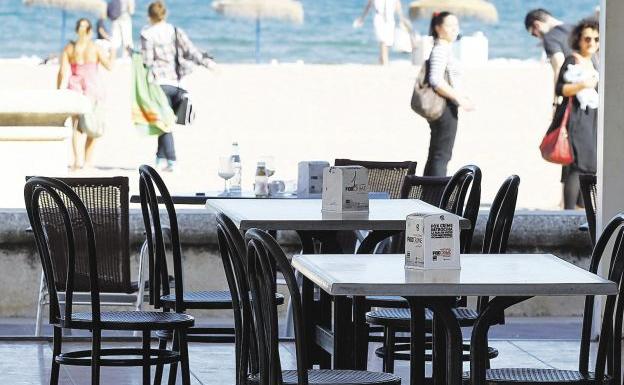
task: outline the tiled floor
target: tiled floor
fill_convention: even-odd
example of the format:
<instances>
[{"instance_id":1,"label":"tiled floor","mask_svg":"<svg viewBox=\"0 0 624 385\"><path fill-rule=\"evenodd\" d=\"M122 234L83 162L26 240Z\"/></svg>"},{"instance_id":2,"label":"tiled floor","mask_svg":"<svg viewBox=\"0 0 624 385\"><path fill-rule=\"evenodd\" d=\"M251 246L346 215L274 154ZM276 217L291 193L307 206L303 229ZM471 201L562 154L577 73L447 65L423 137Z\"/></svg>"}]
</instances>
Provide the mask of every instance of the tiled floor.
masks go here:
<instances>
[{"instance_id":1,"label":"tiled floor","mask_svg":"<svg viewBox=\"0 0 624 385\"><path fill-rule=\"evenodd\" d=\"M572 369L576 368L579 342L559 340L497 340L490 341L490 345L499 349L500 357L492 361L492 367L502 367L506 366ZM0 347L0 384L47 384L49 380L51 353L50 343L38 342L1 342ZM232 345L224 344L192 344L190 348L192 384L234 384L234 350ZM102 384L121 385L141 384L141 368L103 368L102 373ZM90 384L90 368L62 366L60 383L64 385ZM294 361L294 348L292 344L283 344L281 355L283 368L292 368ZM401 376L404 384L408 383L408 362L397 362L397 374ZM381 370L381 361L371 354L369 361L369 370ZM86 343L66 343L67 348L87 347ZM110 343L106 346L122 345ZM124 343L125 347L132 343Z\"/></svg>"}]
</instances>

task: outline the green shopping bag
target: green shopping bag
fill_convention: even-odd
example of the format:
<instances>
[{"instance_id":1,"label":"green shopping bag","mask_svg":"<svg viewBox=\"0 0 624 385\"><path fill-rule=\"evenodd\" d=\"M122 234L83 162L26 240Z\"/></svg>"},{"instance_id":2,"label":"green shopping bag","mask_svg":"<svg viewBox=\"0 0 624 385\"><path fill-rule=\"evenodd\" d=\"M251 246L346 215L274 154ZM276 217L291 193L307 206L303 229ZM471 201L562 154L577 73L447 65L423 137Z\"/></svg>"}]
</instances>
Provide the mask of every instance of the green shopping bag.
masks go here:
<instances>
[{"instance_id":1,"label":"green shopping bag","mask_svg":"<svg viewBox=\"0 0 624 385\"><path fill-rule=\"evenodd\" d=\"M176 117L172 109L164 92L159 85L150 82L148 70L144 66L141 54L135 52L132 56L132 72L133 90L132 113L132 120L135 126L149 135L159 135L163 133L171 132L176 120Z\"/></svg>"}]
</instances>

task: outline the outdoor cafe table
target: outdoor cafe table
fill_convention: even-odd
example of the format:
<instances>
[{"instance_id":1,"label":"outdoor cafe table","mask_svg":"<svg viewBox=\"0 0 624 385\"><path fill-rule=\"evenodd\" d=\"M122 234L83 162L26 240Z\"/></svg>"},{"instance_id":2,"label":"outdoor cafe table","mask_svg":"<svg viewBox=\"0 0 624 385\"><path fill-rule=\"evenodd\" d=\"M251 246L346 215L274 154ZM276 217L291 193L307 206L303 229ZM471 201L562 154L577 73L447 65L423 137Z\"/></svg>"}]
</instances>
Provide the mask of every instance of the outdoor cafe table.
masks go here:
<instances>
[{"instance_id":1,"label":"outdoor cafe table","mask_svg":"<svg viewBox=\"0 0 624 385\"><path fill-rule=\"evenodd\" d=\"M313 283L337 301L341 301L350 296L402 296L408 301L411 312L411 342L410 384L425 384L425 355L424 322L425 306L434 311L434 360L433 364L434 384L460 385L462 380L462 340L460 326L451 311L457 296L486 296L493 297L475 325L472 336L472 343L480 349L486 344L484 335L492 318L498 317L505 308L534 296L556 296L609 295L618 293L616 284L549 254L491 254L487 255L471 254L461 255L461 270L413 270L404 268L404 255L385 255L381 254L359 255L299 255L293 257L292 266L304 276L304 287ZM357 341L358 335L350 329L348 323L334 319L333 338L333 354L346 356L368 341ZM314 300L312 295L302 295L303 316L308 346L314 351L319 340L327 337L326 331L313 323ZM445 340L439 337L438 332L445 332Z\"/></svg>"}]
</instances>

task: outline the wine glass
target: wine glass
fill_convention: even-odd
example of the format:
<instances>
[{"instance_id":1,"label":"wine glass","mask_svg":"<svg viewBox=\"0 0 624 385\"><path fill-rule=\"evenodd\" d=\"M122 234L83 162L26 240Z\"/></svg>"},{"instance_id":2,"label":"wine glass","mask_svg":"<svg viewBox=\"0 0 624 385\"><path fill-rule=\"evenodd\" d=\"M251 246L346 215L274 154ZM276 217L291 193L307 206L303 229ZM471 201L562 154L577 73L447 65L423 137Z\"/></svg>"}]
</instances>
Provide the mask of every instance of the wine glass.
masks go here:
<instances>
[{"instance_id":1,"label":"wine glass","mask_svg":"<svg viewBox=\"0 0 624 385\"><path fill-rule=\"evenodd\" d=\"M227 181L233 177L235 173L234 170L234 166L232 161L231 156L220 156L219 159L219 166L218 173L219 177L224 178L224 189L223 194L228 195Z\"/></svg>"},{"instance_id":2,"label":"wine glass","mask_svg":"<svg viewBox=\"0 0 624 385\"><path fill-rule=\"evenodd\" d=\"M260 157L260 161L264 161L266 168L268 178L269 177L273 176L275 172L275 163L274 156L265 155Z\"/></svg>"}]
</instances>

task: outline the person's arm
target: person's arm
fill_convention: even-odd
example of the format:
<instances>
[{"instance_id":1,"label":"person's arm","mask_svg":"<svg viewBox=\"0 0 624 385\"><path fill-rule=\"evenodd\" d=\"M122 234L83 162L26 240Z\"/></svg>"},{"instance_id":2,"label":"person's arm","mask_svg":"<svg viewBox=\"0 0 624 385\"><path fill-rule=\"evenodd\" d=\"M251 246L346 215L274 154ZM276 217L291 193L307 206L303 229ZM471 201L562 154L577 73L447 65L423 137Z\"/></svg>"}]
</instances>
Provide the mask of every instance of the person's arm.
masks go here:
<instances>
[{"instance_id":1,"label":"person's arm","mask_svg":"<svg viewBox=\"0 0 624 385\"><path fill-rule=\"evenodd\" d=\"M61 54L59 70L57 76L57 89L61 89L63 85L65 79L65 75L70 64L69 59L68 46L66 46L63 50Z\"/></svg>"},{"instance_id":2,"label":"person's arm","mask_svg":"<svg viewBox=\"0 0 624 385\"><path fill-rule=\"evenodd\" d=\"M471 101L460 93L446 81L445 74L448 62L448 53L449 51L439 46L437 47L434 46L429 59L429 72L428 81L430 85L439 95L452 101L466 110L472 110L473 106Z\"/></svg>"},{"instance_id":3,"label":"person's arm","mask_svg":"<svg viewBox=\"0 0 624 385\"><path fill-rule=\"evenodd\" d=\"M401 1L397 1L396 3L396 7L395 11L399 18L400 25L401 23L409 33L412 33L412 28L410 20L404 16L402 8Z\"/></svg>"},{"instance_id":4,"label":"person's arm","mask_svg":"<svg viewBox=\"0 0 624 385\"><path fill-rule=\"evenodd\" d=\"M569 64L574 64L575 60L571 58L567 58L564 62L560 71L555 88L555 92L557 96L569 97L574 96L581 91L586 88L592 89L596 87L598 80L597 78L586 79L586 80L581 82L575 83L569 83L565 81L565 73Z\"/></svg>"},{"instance_id":5,"label":"person's arm","mask_svg":"<svg viewBox=\"0 0 624 385\"><path fill-rule=\"evenodd\" d=\"M551 55L549 60L553 70L554 78L554 83L552 84L557 84L562 66L565 60L565 58L562 52L556 52ZM553 100L553 105L557 105L559 94L558 96L555 92Z\"/></svg>"},{"instance_id":6,"label":"person's arm","mask_svg":"<svg viewBox=\"0 0 624 385\"><path fill-rule=\"evenodd\" d=\"M153 42L141 35L141 51L143 59L144 65L148 68L152 67L154 63L154 51Z\"/></svg>"},{"instance_id":7,"label":"person's arm","mask_svg":"<svg viewBox=\"0 0 624 385\"><path fill-rule=\"evenodd\" d=\"M128 12L131 16L132 15L135 13L135 1L133 0L128 0Z\"/></svg>"},{"instance_id":8,"label":"person's arm","mask_svg":"<svg viewBox=\"0 0 624 385\"><path fill-rule=\"evenodd\" d=\"M215 65L212 59L205 57L204 53L197 49L195 45L191 41L187 34L182 30L178 28L177 30L178 34L178 38L179 46L183 53L183 57L187 59L192 60L195 64L205 66L210 68Z\"/></svg>"},{"instance_id":9,"label":"person's arm","mask_svg":"<svg viewBox=\"0 0 624 385\"><path fill-rule=\"evenodd\" d=\"M353 26L357 28L361 27L362 26L367 15L372 5L373 1L374 0L368 0L366 4L360 17L359 17L354 21Z\"/></svg>"},{"instance_id":10,"label":"person's arm","mask_svg":"<svg viewBox=\"0 0 624 385\"><path fill-rule=\"evenodd\" d=\"M108 57L103 51L103 50L96 46L95 49L97 50L98 62L105 68L110 71L112 69L114 62L115 54L114 50L109 50L108 53Z\"/></svg>"}]
</instances>

